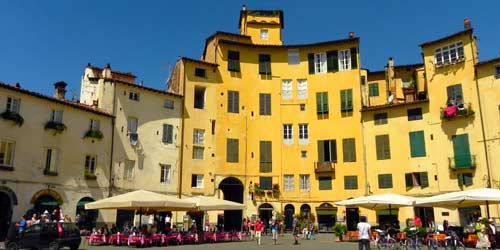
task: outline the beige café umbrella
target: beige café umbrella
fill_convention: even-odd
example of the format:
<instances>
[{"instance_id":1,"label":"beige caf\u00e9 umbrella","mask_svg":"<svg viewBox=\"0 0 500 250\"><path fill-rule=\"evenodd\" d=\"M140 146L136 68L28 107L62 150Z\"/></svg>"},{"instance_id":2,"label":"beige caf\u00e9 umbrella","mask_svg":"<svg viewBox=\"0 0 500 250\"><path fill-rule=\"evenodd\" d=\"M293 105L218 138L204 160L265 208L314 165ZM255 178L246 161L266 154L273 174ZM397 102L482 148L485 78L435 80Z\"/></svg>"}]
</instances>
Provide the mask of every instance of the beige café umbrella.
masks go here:
<instances>
[{"instance_id":1,"label":"beige caf\u00e9 umbrella","mask_svg":"<svg viewBox=\"0 0 500 250\"><path fill-rule=\"evenodd\" d=\"M418 198L396 194L387 193L385 194L365 196L345 200L334 203L334 204L344 206L357 206L375 210L380 209L389 209L389 214L391 214L391 209L408 206L413 206Z\"/></svg>"},{"instance_id":2,"label":"beige caf\u00e9 umbrella","mask_svg":"<svg viewBox=\"0 0 500 250\"><path fill-rule=\"evenodd\" d=\"M197 208L202 211L228 210L243 210L245 207L245 205L240 203L230 201L208 196L195 196L197 197L193 197L185 199L186 200L195 203Z\"/></svg>"}]
</instances>

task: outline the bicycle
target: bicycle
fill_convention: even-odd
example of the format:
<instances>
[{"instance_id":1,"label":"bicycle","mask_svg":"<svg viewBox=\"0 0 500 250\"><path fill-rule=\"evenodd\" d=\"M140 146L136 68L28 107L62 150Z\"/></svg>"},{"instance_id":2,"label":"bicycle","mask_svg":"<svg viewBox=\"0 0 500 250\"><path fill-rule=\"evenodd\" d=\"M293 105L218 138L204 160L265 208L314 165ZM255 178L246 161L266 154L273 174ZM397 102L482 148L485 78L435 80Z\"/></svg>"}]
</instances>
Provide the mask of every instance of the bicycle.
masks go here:
<instances>
[{"instance_id":1,"label":"bicycle","mask_svg":"<svg viewBox=\"0 0 500 250\"><path fill-rule=\"evenodd\" d=\"M428 250L435 250L441 247L446 247L446 242L445 237L447 236L443 234L439 234L439 232L437 229L433 232L429 233L427 239Z\"/></svg>"},{"instance_id":2,"label":"bicycle","mask_svg":"<svg viewBox=\"0 0 500 250\"><path fill-rule=\"evenodd\" d=\"M418 235L418 231L416 227L411 227L413 228L410 228L407 239L405 239L399 242L399 249L412 250L421 250L422 245L423 245L421 240L419 239Z\"/></svg>"},{"instance_id":3,"label":"bicycle","mask_svg":"<svg viewBox=\"0 0 500 250\"><path fill-rule=\"evenodd\" d=\"M399 248L395 239L391 237L391 235L386 231L378 229L376 229L374 230L378 233L378 237L375 240L375 244L378 250L386 250L388 249L393 250L399 249Z\"/></svg>"},{"instance_id":4,"label":"bicycle","mask_svg":"<svg viewBox=\"0 0 500 250\"><path fill-rule=\"evenodd\" d=\"M450 229L449 234L445 239L445 249L455 250L459 249L460 250L466 250L466 248L462 241L459 238L456 232Z\"/></svg>"}]
</instances>

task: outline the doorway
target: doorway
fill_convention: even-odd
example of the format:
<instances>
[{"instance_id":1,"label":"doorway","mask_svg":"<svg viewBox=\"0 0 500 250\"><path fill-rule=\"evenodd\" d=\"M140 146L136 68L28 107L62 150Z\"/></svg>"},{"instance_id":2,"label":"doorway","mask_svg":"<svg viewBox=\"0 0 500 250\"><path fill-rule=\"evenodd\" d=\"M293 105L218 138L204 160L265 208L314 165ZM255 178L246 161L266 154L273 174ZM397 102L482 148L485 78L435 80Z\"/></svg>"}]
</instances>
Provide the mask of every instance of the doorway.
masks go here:
<instances>
[{"instance_id":1,"label":"doorway","mask_svg":"<svg viewBox=\"0 0 500 250\"><path fill-rule=\"evenodd\" d=\"M357 225L359 222L359 208L346 208L346 222L348 230L349 231L356 231L357 229Z\"/></svg>"},{"instance_id":2,"label":"doorway","mask_svg":"<svg viewBox=\"0 0 500 250\"><path fill-rule=\"evenodd\" d=\"M285 209L284 214L285 212L285 229L288 230L292 230L293 228L293 217L295 213L295 209L293 205L291 204L287 204L284 209Z\"/></svg>"},{"instance_id":3,"label":"doorway","mask_svg":"<svg viewBox=\"0 0 500 250\"><path fill-rule=\"evenodd\" d=\"M0 241L3 241L5 237L10 226L10 224L12 220L12 204L10 196L6 193L0 191Z\"/></svg>"},{"instance_id":4,"label":"doorway","mask_svg":"<svg viewBox=\"0 0 500 250\"><path fill-rule=\"evenodd\" d=\"M243 203L243 193L244 187L242 182L238 179L234 177L228 177L223 180L219 185L219 189L223 192L225 200L233 201L234 202ZM223 230L228 231L236 230L237 231L241 230L242 219L243 217L242 210L225 210L223 218Z\"/></svg>"},{"instance_id":5,"label":"doorway","mask_svg":"<svg viewBox=\"0 0 500 250\"><path fill-rule=\"evenodd\" d=\"M259 217L262 222L264 226L265 231L263 232L265 233L268 231L269 227L269 221L272 217L272 213L274 209L273 206L268 203L264 203L260 205L258 209L259 215Z\"/></svg>"},{"instance_id":6,"label":"doorway","mask_svg":"<svg viewBox=\"0 0 500 250\"><path fill-rule=\"evenodd\" d=\"M329 203L323 203L318 207L316 207L317 219L318 224L318 228L320 232L332 232L333 225L334 225L336 220L337 208L332 205Z\"/></svg>"},{"instance_id":7,"label":"doorway","mask_svg":"<svg viewBox=\"0 0 500 250\"><path fill-rule=\"evenodd\" d=\"M85 208L85 204L89 203L94 201L94 199L89 197L84 197L78 201L76 208L76 214L75 221L80 229L91 230L96 226L96 223L98 215L98 210L86 210Z\"/></svg>"}]
</instances>

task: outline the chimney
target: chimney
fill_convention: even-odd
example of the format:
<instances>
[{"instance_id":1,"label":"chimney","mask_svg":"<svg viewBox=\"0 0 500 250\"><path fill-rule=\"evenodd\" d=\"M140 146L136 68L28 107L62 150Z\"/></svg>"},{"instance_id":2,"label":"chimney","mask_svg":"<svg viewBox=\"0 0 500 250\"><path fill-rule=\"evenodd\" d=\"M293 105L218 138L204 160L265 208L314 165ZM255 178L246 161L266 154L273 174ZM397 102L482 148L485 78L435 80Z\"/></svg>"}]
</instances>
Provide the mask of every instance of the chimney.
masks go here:
<instances>
[{"instance_id":1,"label":"chimney","mask_svg":"<svg viewBox=\"0 0 500 250\"><path fill-rule=\"evenodd\" d=\"M396 94L397 90L396 87L395 74L394 61L392 57L389 57L386 72L387 86L390 93L389 95L388 93L388 98L389 98L391 94L393 96L393 100L396 100Z\"/></svg>"},{"instance_id":2,"label":"chimney","mask_svg":"<svg viewBox=\"0 0 500 250\"><path fill-rule=\"evenodd\" d=\"M67 83L63 82L65 81L60 81L55 83L54 84L54 88L55 86L54 93L54 98L61 100L64 100L65 98L66 89Z\"/></svg>"},{"instance_id":3,"label":"chimney","mask_svg":"<svg viewBox=\"0 0 500 250\"><path fill-rule=\"evenodd\" d=\"M19 82L18 82L16 83L15 84L16 89L17 88L21 88L21 86Z\"/></svg>"},{"instance_id":4,"label":"chimney","mask_svg":"<svg viewBox=\"0 0 500 250\"><path fill-rule=\"evenodd\" d=\"M242 5L242 11L246 11L246 5Z\"/></svg>"},{"instance_id":5,"label":"chimney","mask_svg":"<svg viewBox=\"0 0 500 250\"><path fill-rule=\"evenodd\" d=\"M353 32L349 32L348 35L349 39L351 39L355 38L355 33Z\"/></svg>"},{"instance_id":6,"label":"chimney","mask_svg":"<svg viewBox=\"0 0 500 250\"><path fill-rule=\"evenodd\" d=\"M468 30L472 29L470 20L469 18L465 18L464 21L464 30Z\"/></svg>"}]
</instances>

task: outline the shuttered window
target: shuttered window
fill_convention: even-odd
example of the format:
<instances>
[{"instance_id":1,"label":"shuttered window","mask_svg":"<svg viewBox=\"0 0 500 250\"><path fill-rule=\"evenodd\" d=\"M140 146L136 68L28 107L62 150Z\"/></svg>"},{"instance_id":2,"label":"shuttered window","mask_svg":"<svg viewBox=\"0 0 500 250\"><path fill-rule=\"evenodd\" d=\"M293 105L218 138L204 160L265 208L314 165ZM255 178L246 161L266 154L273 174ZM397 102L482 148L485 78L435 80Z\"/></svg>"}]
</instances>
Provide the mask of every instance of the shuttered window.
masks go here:
<instances>
[{"instance_id":1,"label":"shuttered window","mask_svg":"<svg viewBox=\"0 0 500 250\"><path fill-rule=\"evenodd\" d=\"M318 162L337 162L336 140L319 140L318 143Z\"/></svg>"},{"instance_id":2,"label":"shuttered window","mask_svg":"<svg viewBox=\"0 0 500 250\"><path fill-rule=\"evenodd\" d=\"M320 176L322 177L318 177L319 183L319 190L332 190L332 178L329 176Z\"/></svg>"},{"instance_id":3,"label":"shuttered window","mask_svg":"<svg viewBox=\"0 0 500 250\"><path fill-rule=\"evenodd\" d=\"M260 179L260 189L265 190L272 190L272 177L262 177L258 178Z\"/></svg>"},{"instance_id":4,"label":"shuttered window","mask_svg":"<svg viewBox=\"0 0 500 250\"><path fill-rule=\"evenodd\" d=\"M338 57L339 69L340 71L349 70L351 69L351 50L349 49L347 50L342 50L338 52Z\"/></svg>"},{"instance_id":5,"label":"shuttered window","mask_svg":"<svg viewBox=\"0 0 500 250\"><path fill-rule=\"evenodd\" d=\"M378 176L378 180L379 188L382 189L387 188L391 188L393 187L392 174L379 174Z\"/></svg>"},{"instance_id":6,"label":"shuttered window","mask_svg":"<svg viewBox=\"0 0 500 250\"><path fill-rule=\"evenodd\" d=\"M228 51L228 71L239 72L240 72L240 57L239 52L235 51Z\"/></svg>"},{"instance_id":7,"label":"shuttered window","mask_svg":"<svg viewBox=\"0 0 500 250\"><path fill-rule=\"evenodd\" d=\"M308 95L308 92L307 79L298 79L297 82L297 97L299 100L303 100L307 99Z\"/></svg>"},{"instance_id":8,"label":"shuttered window","mask_svg":"<svg viewBox=\"0 0 500 250\"><path fill-rule=\"evenodd\" d=\"M292 80L286 79L284 80L282 80L281 95L283 100L288 100L292 99Z\"/></svg>"},{"instance_id":9,"label":"shuttered window","mask_svg":"<svg viewBox=\"0 0 500 250\"><path fill-rule=\"evenodd\" d=\"M259 74L270 75L271 75L271 55L267 54L259 54Z\"/></svg>"},{"instance_id":10,"label":"shuttered window","mask_svg":"<svg viewBox=\"0 0 500 250\"><path fill-rule=\"evenodd\" d=\"M374 115L374 124L376 125L380 125L387 124L388 122L387 117L388 119L388 114L386 113L377 113L375 114Z\"/></svg>"},{"instance_id":11,"label":"shuttered window","mask_svg":"<svg viewBox=\"0 0 500 250\"><path fill-rule=\"evenodd\" d=\"M389 135L378 135L375 137L376 141L376 148L377 160L382 160L389 159L391 158L390 151Z\"/></svg>"},{"instance_id":12,"label":"shuttered window","mask_svg":"<svg viewBox=\"0 0 500 250\"><path fill-rule=\"evenodd\" d=\"M371 83L367 86L369 86L369 95L370 97L375 96L379 96L379 88L378 83Z\"/></svg>"},{"instance_id":13,"label":"shuttered window","mask_svg":"<svg viewBox=\"0 0 500 250\"><path fill-rule=\"evenodd\" d=\"M337 49L333 51L328 51L327 54L327 72L335 72L339 70L338 53Z\"/></svg>"},{"instance_id":14,"label":"shuttered window","mask_svg":"<svg viewBox=\"0 0 500 250\"><path fill-rule=\"evenodd\" d=\"M228 91L228 113L239 113L239 92L237 91Z\"/></svg>"},{"instance_id":15,"label":"shuttered window","mask_svg":"<svg viewBox=\"0 0 500 250\"><path fill-rule=\"evenodd\" d=\"M457 175L458 183L459 186L468 186L473 185L473 178L472 173L462 173Z\"/></svg>"},{"instance_id":16,"label":"shuttered window","mask_svg":"<svg viewBox=\"0 0 500 250\"><path fill-rule=\"evenodd\" d=\"M355 142L355 138L347 138L342 140L343 154L343 161L346 162L356 162L356 157Z\"/></svg>"},{"instance_id":17,"label":"shuttered window","mask_svg":"<svg viewBox=\"0 0 500 250\"><path fill-rule=\"evenodd\" d=\"M328 92L320 92L316 93L317 110L317 114L319 115L323 114L327 114L329 113L328 106Z\"/></svg>"},{"instance_id":18,"label":"shuttered window","mask_svg":"<svg viewBox=\"0 0 500 250\"><path fill-rule=\"evenodd\" d=\"M423 187L421 188L427 187L429 186L428 173L426 172L415 172L411 173L406 173L405 176L405 182L406 188L419 187Z\"/></svg>"},{"instance_id":19,"label":"shuttered window","mask_svg":"<svg viewBox=\"0 0 500 250\"><path fill-rule=\"evenodd\" d=\"M226 149L227 157L226 155L227 162L232 162L237 163L239 160L239 141L238 139L234 139L228 138L227 141L227 151Z\"/></svg>"},{"instance_id":20,"label":"shuttered window","mask_svg":"<svg viewBox=\"0 0 500 250\"><path fill-rule=\"evenodd\" d=\"M352 89L346 89L340 91L341 108L341 112L351 112L353 111L352 96Z\"/></svg>"},{"instance_id":21,"label":"shuttered window","mask_svg":"<svg viewBox=\"0 0 500 250\"><path fill-rule=\"evenodd\" d=\"M351 59L351 69L357 69L358 65L357 58L357 49L354 47L350 49Z\"/></svg>"},{"instance_id":22,"label":"shuttered window","mask_svg":"<svg viewBox=\"0 0 500 250\"><path fill-rule=\"evenodd\" d=\"M347 190L353 190L358 189L358 181L357 176L344 176L344 189Z\"/></svg>"},{"instance_id":23,"label":"shuttered window","mask_svg":"<svg viewBox=\"0 0 500 250\"><path fill-rule=\"evenodd\" d=\"M421 157L426 156L426 152L424 135L424 131L415 131L409 133L410 146L411 152L411 157Z\"/></svg>"},{"instance_id":24,"label":"shuttered window","mask_svg":"<svg viewBox=\"0 0 500 250\"><path fill-rule=\"evenodd\" d=\"M407 112L408 121L418 120L422 120L422 109L420 108L417 108L413 109L408 109Z\"/></svg>"},{"instance_id":25,"label":"shuttered window","mask_svg":"<svg viewBox=\"0 0 500 250\"><path fill-rule=\"evenodd\" d=\"M163 131L162 142L167 143L169 144L173 142L173 125L169 124L163 124Z\"/></svg>"},{"instance_id":26,"label":"shuttered window","mask_svg":"<svg viewBox=\"0 0 500 250\"><path fill-rule=\"evenodd\" d=\"M262 115L271 115L271 94L264 93L260 93L259 96L259 114Z\"/></svg>"},{"instance_id":27,"label":"shuttered window","mask_svg":"<svg viewBox=\"0 0 500 250\"><path fill-rule=\"evenodd\" d=\"M260 141L260 172L263 173L267 173L272 172L272 142L270 141Z\"/></svg>"}]
</instances>

